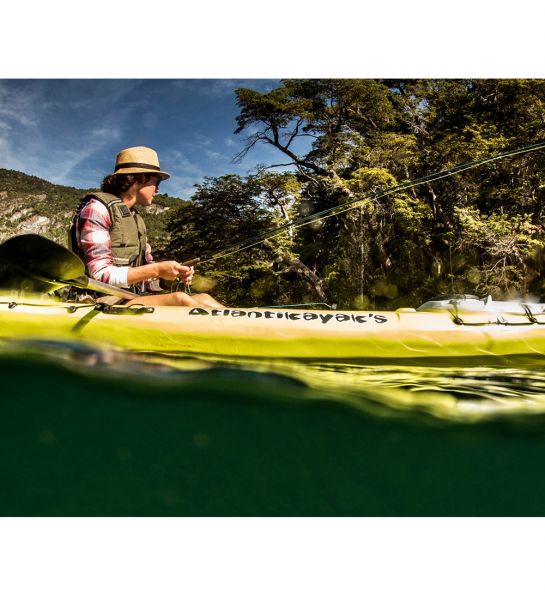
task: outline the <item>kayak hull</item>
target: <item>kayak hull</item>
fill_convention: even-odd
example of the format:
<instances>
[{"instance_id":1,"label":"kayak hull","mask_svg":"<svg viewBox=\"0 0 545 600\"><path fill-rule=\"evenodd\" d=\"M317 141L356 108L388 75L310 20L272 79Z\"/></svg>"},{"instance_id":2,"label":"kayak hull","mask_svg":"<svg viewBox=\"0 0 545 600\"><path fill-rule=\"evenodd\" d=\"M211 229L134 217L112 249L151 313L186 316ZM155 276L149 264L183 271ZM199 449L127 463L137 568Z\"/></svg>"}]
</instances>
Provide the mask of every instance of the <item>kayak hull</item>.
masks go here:
<instances>
[{"instance_id":1,"label":"kayak hull","mask_svg":"<svg viewBox=\"0 0 545 600\"><path fill-rule=\"evenodd\" d=\"M201 309L177 307L114 307L105 311L90 304L69 304L41 298L26 298L0 297L0 336L5 339L34 339L77 340L143 352L185 353L226 356L341 360L350 359L403 359L545 355L545 324L533 323L524 314L499 315L478 311L456 316L449 310L416 311L412 309L400 309L396 311L315 311L256 308Z\"/></svg>"}]
</instances>

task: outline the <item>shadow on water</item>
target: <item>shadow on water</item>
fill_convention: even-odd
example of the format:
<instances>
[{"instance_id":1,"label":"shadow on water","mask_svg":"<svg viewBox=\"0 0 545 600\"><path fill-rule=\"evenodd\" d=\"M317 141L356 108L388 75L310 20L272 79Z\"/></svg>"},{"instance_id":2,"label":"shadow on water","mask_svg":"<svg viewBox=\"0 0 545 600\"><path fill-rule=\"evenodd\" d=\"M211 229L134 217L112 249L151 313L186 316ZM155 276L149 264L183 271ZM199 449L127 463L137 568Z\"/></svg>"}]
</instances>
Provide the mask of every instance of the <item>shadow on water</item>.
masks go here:
<instances>
[{"instance_id":1,"label":"shadow on water","mask_svg":"<svg viewBox=\"0 0 545 600\"><path fill-rule=\"evenodd\" d=\"M208 358L130 354L78 344L51 342L19 342L0 347L0 374L3 383L0 447L0 515L201 515L205 516L256 515L545 515L545 378L541 361L497 365L333 364L213 360Z\"/></svg>"}]
</instances>

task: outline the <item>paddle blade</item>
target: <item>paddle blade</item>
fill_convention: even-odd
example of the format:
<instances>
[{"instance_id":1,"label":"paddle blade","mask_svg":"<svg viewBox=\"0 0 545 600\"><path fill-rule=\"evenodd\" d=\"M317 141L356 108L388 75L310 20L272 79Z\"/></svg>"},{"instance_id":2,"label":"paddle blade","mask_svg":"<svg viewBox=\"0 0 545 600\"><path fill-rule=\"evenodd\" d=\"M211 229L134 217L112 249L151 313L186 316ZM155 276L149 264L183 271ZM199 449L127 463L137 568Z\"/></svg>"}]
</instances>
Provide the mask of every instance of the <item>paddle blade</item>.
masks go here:
<instances>
[{"instance_id":1,"label":"paddle blade","mask_svg":"<svg viewBox=\"0 0 545 600\"><path fill-rule=\"evenodd\" d=\"M29 274L53 281L65 281L77 278L85 274L85 267L81 259L64 247L44 237L34 234L24 234L10 238L0 245L0 260L25 271Z\"/></svg>"}]
</instances>

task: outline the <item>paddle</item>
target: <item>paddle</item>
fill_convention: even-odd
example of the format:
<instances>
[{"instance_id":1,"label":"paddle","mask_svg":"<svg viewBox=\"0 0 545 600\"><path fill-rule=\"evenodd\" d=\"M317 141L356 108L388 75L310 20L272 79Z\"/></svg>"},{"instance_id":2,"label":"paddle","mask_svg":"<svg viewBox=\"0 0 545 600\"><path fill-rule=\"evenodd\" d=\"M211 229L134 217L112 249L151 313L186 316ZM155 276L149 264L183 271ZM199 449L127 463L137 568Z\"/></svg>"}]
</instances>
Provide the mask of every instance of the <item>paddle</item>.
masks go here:
<instances>
[{"instance_id":1,"label":"paddle","mask_svg":"<svg viewBox=\"0 0 545 600\"><path fill-rule=\"evenodd\" d=\"M83 289L87 289L108 295L113 295L128 299L138 298L138 295L123 289L91 279L85 275L85 266L80 258L64 247L44 237L34 234L24 234L10 238L0 245L0 261L3 277L0 277L0 287L45 292L69 285ZM32 282L38 282L37 286Z\"/></svg>"}]
</instances>

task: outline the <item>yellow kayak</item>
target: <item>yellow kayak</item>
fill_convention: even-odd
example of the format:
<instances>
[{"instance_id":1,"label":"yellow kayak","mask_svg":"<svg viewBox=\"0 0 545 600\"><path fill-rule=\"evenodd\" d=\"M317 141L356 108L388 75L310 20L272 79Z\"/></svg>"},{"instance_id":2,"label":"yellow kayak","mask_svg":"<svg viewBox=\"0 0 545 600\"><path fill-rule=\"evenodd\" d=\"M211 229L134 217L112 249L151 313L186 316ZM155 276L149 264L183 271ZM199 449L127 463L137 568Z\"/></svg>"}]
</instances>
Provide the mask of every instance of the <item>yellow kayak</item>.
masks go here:
<instances>
[{"instance_id":1,"label":"yellow kayak","mask_svg":"<svg viewBox=\"0 0 545 600\"><path fill-rule=\"evenodd\" d=\"M426 303L417 310L413 308L401 308L395 311L379 311L305 310L286 308L236 308L214 309L173 307L115 306L65 303L42 297L0 296L0 336L5 339L79 340L142 352L173 352L242 357L287 358L336 360L365 359L417 359L422 358L534 356L545 355L545 305L530 305L508 302L446 300Z\"/></svg>"}]
</instances>

